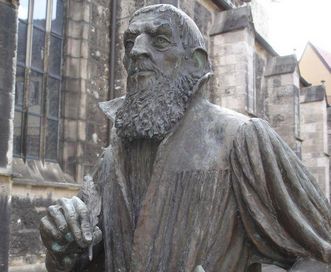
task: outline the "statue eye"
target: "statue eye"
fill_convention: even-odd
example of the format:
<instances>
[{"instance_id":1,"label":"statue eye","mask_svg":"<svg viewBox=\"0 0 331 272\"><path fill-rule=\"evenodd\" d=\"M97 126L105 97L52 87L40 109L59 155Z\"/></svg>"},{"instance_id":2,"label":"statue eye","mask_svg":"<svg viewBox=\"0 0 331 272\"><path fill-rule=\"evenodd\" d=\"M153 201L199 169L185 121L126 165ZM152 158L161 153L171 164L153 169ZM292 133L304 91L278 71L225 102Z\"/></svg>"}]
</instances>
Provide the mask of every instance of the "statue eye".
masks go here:
<instances>
[{"instance_id":1,"label":"statue eye","mask_svg":"<svg viewBox=\"0 0 331 272\"><path fill-rule=\"evenodd\" d=\"M157 35L159 36L155 36L153 40L153 45L158 48L161 49L165 49L171 42L170 43L169 39L162 35Z\"/></svg>"}]
</instances>

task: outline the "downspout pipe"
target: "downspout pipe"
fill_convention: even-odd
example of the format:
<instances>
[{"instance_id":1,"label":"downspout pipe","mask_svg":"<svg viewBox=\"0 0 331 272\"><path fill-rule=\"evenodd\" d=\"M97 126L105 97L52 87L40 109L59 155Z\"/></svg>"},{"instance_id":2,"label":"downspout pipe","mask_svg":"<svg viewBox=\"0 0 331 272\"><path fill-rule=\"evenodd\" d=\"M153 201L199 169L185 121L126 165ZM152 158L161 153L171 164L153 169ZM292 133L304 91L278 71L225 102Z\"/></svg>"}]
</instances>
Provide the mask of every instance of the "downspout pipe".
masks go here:
<instances>
[{"instance_id":1,"label":"downspout pipe","mask_svg":"<svg viewBox=\"0 0 331 272\"><path fill-rule=\"evenodd\" d=\"M111 7L111 16L110 37L110 48L109 69L110 73L109 78L109 88L108 99L114 99L115 97L115 91L114 93L115 87L115 74L116 54L116 40L117 18L118 0L112 0Z\"/></svg>"},{"instance_id":2,"label":"downspout pipe","mask_svg":"<svg viewBox=\"0 0 331 272\"><path fill-rule=\"evenodd\" d=\"M115 76L116 54L116 38L117 22L117 18L118 0L112 0L111 5L111 21L109 33L110 35L110 40L109 61L109 85L108 96L107 100L110 100L115 98ZM109 119L108 120L108 130L107 128L108 134L108 139L107 141L109 145L110 143L110 137L112 125L113 125Z\"/></svg>"}]
</instances>

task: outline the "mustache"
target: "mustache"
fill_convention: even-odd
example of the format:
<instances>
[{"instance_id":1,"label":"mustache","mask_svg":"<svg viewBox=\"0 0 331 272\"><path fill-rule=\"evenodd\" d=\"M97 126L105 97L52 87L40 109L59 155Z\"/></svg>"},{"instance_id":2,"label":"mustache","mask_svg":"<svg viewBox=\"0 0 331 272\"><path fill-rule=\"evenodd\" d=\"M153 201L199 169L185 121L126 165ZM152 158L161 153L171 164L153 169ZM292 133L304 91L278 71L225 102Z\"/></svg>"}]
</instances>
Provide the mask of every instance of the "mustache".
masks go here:
<instances>
[{"instance_id":1,"label":"mustache","mask_svg":"<svg viewBox=\"0 0 331 272\"><path fill-rule=\"evenodd\" d=\"M128 75L131 76L139 72L148 71L154 72L158 74L160 73L160 72L159 68L152 62L149 60L139 60L137 61L133 61L129 66L128 71Z\"/></svg>"}]
</instances>

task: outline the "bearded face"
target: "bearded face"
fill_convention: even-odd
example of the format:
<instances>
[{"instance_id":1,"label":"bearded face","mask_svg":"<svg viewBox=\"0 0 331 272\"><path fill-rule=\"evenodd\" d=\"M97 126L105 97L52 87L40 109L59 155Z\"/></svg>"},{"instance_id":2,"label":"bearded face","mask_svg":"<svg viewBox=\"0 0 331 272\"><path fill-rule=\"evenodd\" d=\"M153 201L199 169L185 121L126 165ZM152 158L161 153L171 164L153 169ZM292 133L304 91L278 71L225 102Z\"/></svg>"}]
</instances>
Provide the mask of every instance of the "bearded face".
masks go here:
<instances>
[{"instance_id":1,"label":"bearded face","mask_svg":"<svg viewBox=\"0 0 331 272\"><path fill-rule=\"evenodd\" d=\"M123 63L128 73L127 88L127 94L123 106L116 112L115 125L119 136L130 140L139 139L163 139L165 136L183 116L189 102L192 92L193 87L198 80L197 76L193 76L189 67L195 66L188 64L192 55L192 49L188 48L184 48L182 41L183 37L174 19L160 13L148 12L134 17L130 22L128 29L124 35L125 55Z\"/></svg>"},{"instance_id":2,"label":"bearded face","mask_svg":"<svg viewBox=\"0 0 331 272\"><path fill-rule=\"evenodd\" d=\"M193 87L198 79L180 72L175 78L171 78L165 75L150 63L148 64L135 66L135 72L129 73L127 88L127 95L123 105L117 112L115 121L115 125L119 136L130 140L137 139L154 139L161 140L174 126L183 116L191 96Z\"/></svg>"},{"instance_id":3,"label":"bearded face","mask_svg":"<svg viewBox=\"0 0 331 272\"><path fill-rule=\"evenodd\" d=\"M183 116L188 106L194 86L203 74L200 70L206 62L206 58L199 58L207 54L197 54L201 51L187 44L202 45L202 36L192 21L188 23L189 19L180 14L161 12L148 12L140 13L132 18L127 30L124 35L125 54L123 62L128 73L127 86L127 94L123 106L116 112L115 125L119 136L130 140L139 139L162 139L175 125Z\"/></svg>"}]
</instances>

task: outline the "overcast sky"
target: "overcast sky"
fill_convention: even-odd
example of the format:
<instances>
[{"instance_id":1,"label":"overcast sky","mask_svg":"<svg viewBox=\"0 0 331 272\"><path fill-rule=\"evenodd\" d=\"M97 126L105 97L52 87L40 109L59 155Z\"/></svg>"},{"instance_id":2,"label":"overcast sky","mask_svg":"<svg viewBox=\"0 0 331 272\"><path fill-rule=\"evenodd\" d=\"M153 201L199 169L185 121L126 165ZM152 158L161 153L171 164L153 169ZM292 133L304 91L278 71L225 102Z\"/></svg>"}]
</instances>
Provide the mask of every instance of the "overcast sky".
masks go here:
<instances>
[{"instance_id":1,"label":"overcast sky","mask_svg":"<svg viewBox=\"0 0 331 272\"><path fill-rule=\"evenodd\" d=\"M299 59L308 40L315 45L331 53L331 0L276 0L272 5L270 20L270 38L269 40L274 49L281 55L293 54L295 48L297 56Z\"/></svg>"}]
</instances>

